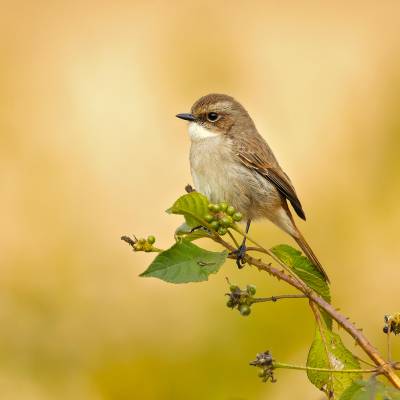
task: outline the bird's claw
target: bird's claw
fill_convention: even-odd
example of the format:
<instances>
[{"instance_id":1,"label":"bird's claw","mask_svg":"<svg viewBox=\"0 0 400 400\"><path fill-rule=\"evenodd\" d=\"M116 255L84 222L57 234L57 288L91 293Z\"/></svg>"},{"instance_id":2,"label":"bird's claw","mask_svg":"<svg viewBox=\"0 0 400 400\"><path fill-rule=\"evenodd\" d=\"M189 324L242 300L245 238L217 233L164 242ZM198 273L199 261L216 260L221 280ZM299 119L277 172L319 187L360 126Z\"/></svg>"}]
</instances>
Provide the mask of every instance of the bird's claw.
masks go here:
<instances>
[{"instance_id":1,"label":"bird's claw","mask_svg":"<svg viewBox=\"0 0 400 400\"><path fill-rule=\"evenodd\" d=\"M242 269L244 266L246 262L245 257L247 248L245 244L241 244L238 249L234 250L231 254L237 255L236 256L236 263L239 269Z\"/></svg>"}]
</instances>

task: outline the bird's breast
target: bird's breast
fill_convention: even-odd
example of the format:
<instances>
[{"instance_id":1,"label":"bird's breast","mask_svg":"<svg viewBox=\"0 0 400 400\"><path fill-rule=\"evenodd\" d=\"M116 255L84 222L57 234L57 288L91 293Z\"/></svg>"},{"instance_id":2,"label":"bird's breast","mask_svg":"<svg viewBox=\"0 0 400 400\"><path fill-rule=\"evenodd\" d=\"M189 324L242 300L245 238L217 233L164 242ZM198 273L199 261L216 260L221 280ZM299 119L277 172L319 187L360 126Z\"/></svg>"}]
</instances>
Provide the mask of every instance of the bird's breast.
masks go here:
<instances>
[{"instance_id":1,"label":"bird's breast","mask_svg":"<svg viewBox=\"0 0 400 400\"><path fill-rule=\"evenodd\" d=\"M256 172L248 168L239 161L232 149L232 142L225 137L218 136L214 138L209 138L197 141L192 141L190 156L191 172L195 189L206 196L213 203L225 201L232 205L247 218L253 218L266 217L272 219L269 215L269 211L280 207L281 202L281 198L274 185Z\"/></svg>"},{"instance_id":2,"label":"bird's breast","mask_svg":"<svg viewBox=\"0 0 400 400\"><path fill-rule=\"evenodd\" d=\"M219 136L214 138L209 138L199 141L193 141L191 146L190 157L191 171L194 185L197 190L205 195L213 202L228 200L225 197L229 186L224 178L231 168L231 163L229 154L223 141Z\"/></svg>"},{"instance_id":3,"label":"bird's breast","mask_svg":"<svg viewBox=\"0 0 400 400\"><path fill-rule=\"evenodd\" d=\"M251 206L252 194L249 184L250 180L254 180L254 174L240 163L234 156L232 149L230 140L224 137L219 137L205 139L201 141L193 141L191 146L190 157L191 171L194 185L196 190L208 197L211 203L215 203L225 201L232 205L246 216Z\"/></svg>"}]
</instances>

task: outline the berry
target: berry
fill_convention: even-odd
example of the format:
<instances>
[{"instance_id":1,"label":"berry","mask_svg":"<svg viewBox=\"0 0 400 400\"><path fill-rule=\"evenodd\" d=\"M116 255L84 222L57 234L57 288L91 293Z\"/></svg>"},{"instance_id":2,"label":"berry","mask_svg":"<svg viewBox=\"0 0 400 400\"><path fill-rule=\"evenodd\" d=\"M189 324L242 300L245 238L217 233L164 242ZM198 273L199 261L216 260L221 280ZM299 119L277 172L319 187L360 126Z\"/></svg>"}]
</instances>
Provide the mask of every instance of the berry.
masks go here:
<instances>
[{"instance_id":1,"label":"berry","mask_svg":"<svg viewBox=\"0 0 400 400\"><path fill-rule=\"evenodd\" d=\"M226 304L228 306L226 307L233 308L234 308L235 305L233 300L231 299L229 299Z\"/></svg>"},{"instance_id":2,"label":"berry","mask_svg":"<svg viewBox=\"0 0 400 400\"><path fill-rule=\"evenodd\" d=\"M214 204L210 203L209 205L208 203L208 209L211 211L213 211Z\"/></svg>"},{"instance_id":3,"label":"berry","mask_svg":"<svg viewBox=\"0 0 400 400\"><path fill-rule=\"evenodd\" d=\"M221 211L225 212L228 207L228 204L226 202L222 202L219 204L220 208Z\"/></svg>"},{"instance_id":4,"label":"berry","mask_svg":"<svg viewBox=\"0 0 400 400\"><path fill-rule=\"evenodd\" d=\"M147 241L149 244L154 244L156 240L154 236L153 235L149 235L151 236L148 236Z\"/></svg>"},{"instance_id":5,"label":"berry","mask_svg":"<svg viewBox=\"0 0 400 400\"><path fill-rule=\"evenodd\" d=\"M212 211L216 213L220 211L220 205L218 204L213 204Z\"/></svg>"},{"instance_id":6,"label":"berry","mask_svg":"<svg viewBox=\"0 0 400 400\"><path fill-rule=\"evenodd\" d=\"M135 248L134 246L135 251L142 251L143 249L143 243L142 245L139 241L135 246Z\"/></svg>"},{"instance_id":7,"label":"berry","mask_svg":"<svg viewBox=\"0 0 400 400\"><path fill-rule=\"evenodd\" d=\"M254 285L247 285L247 292L250 296L254 296L256 293L256 286Z\"/></svg>"},{"instance_id":8,"label":"berry","mask_svg":"<svg viewBox=\"0 0 400 400\"><path fill-rule=\"evenodd\" d=\"M235 285L231 285L230 287L230 291L233 293L237 291L240 291L240 288L239 287Z\"/></svg>"},{"instance_id":9,"label":"berry","mask_svg":"<svg viewBox=\"0 0 400 400\"><path fill-rule=\"evenodd\" d=\"M389 328L386 324L386 326L384 326L383 331L386 335L389 331Z\"/></svg>"},{"instance_id":10,"label":"berry","mask_svg":"<svg viewBox=\"0 0 400 400\"><path fill-rule=\"evenodd\" d=\"M211 222L210 225L213 230L218 230L219 226L220 226L219 222L214 220L214 221Z\"/></svg>"},{"instance_id":11,"label":"berry","mask_svg":"<svg viewBox=\"0 0 400 400\"><path fill-rule=\"evenodd\" d=\"M260 378L265 377L266 373L267 372L263 369L260 369L258 373L258 375Z\"/></svg>"},{"instance_id":12,"label":"berry","mask_svg":"<svg viewBox=\"0 0 400 400\"><path fill-rule=\"evenodd\" d=\"M142 238L141 237L138 241L139 244L144 245L146 243L146 239Z\"/></svg>"},{"instance_id":13,"label":"berry","mask_svg":"<svg viewBox=\"0 0 400 400\"><path fill-rule=\"evenodd\" d=\"M228 215L233 215L235 212L236 211L234 207L232 206L228 206L227 210L226 211Z\"/></svg>"},{"instance_id":14,"label":"berry","mask_svg":"<svg viewBox=\"0 0 400 400\"><path fill-rule=\"evenodd\" d=\"M242 316L247 316L251 313L251 309L248 305L244 304L241 304L239 307L239 311Z\"/></svg>"},{"instance_id":15,"label":"berry","mask_svg":"<svg viewBox=\"0 0 400 400\"><path fill-rule=\"evenodd\" d=\"M233 220L238 222L242 220L243 216L240 212L237 212L232 215Z\"/></svg>"},{"instance_id":16,"label":"berry","mask_svg":"<svg viewBox=\"0 0 400 400\"><path fill-rule=\"evenodd\" d=\"M223 227L220 227L218 230L218 234L222 236L226 234L227 233L227 229Z\"/></svg>"},{"instance_id":17,"label":"berry","mask_svg":"<svg viewBox=\"0 0 400 400\"><path fill-rule=\"evenodd\" d=\"M143 246L144 251L147 252L151 252L153 248L152 244L148 243L145 243Z\"/></svg>"},{"instance_id":18,"label":"berry","mask_svg":"<svg viewBox=\"0 0 400 400\"><path fill-rule=\"evenodd\" d=\"M225 228L226 226L226 228L231 226L233 221L231 216L226 216L221 219L221 223Z\"/></svg>"},{"instance_id":19,"label":"berry","mask_svg":"<svg viewBox=\"0 0 400 400\"><path fill-rule=\"evenodd\" d=\"M205 220L210 223L211 222L214 220L214 216L213 216L210 214L206 214L204 217Z\"/></svg>"}]
</instances>

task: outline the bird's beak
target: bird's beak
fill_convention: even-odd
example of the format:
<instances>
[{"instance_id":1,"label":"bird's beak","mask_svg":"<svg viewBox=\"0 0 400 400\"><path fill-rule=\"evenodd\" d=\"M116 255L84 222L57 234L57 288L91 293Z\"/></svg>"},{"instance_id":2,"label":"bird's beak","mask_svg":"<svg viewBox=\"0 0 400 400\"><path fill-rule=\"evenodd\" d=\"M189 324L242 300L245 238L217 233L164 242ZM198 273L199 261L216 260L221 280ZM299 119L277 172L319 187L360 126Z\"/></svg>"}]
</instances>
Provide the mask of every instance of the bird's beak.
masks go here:
<instances>
[{"instance_id":1,"label":"bird's beak","mask_svg":"<svg viewBox=\"0 0 400 400\"><path fill-rule=\"evenodd\" d=\"M196 121L196 120L195 116L189 113L180 113L182 114L177 114L176 117L184 120L191 121Z\"/></svg>"}]
</instances>

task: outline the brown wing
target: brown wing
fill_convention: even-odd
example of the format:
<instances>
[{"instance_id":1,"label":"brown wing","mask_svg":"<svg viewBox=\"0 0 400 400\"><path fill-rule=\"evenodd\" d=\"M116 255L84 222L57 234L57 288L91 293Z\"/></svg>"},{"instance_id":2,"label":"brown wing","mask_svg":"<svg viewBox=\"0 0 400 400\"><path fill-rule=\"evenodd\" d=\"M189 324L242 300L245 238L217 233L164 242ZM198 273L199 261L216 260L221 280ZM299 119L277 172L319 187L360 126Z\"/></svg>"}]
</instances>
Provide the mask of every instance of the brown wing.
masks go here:
<instances>
[{"instance_id":1,"label":"brown wing","mask_svg":"<svg viewBox=\"0 0 400 400\"><path fill-rule=\"evenodd\" d=\"M299 217L305 220L305 214L295 191L289 179L279 166L268 145L263 140L257 144L259 145L256 152L249 152L247 146L241 146L237 149L236 154L241 162L247 167L256 171L265 178L275 185L278 190L291 204ZM268 157L272 161L270 162L265 161Z\"/></svg>"}]
</instances>

